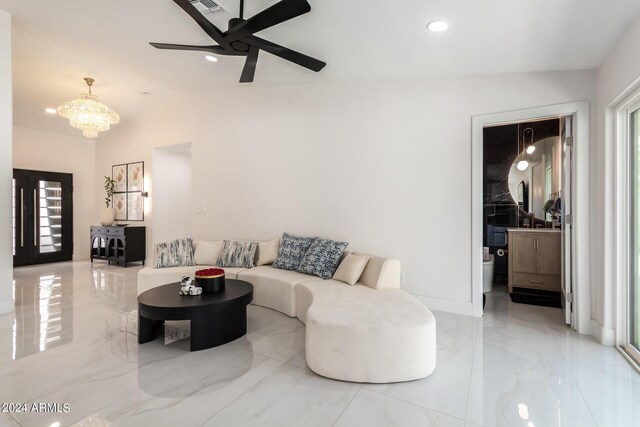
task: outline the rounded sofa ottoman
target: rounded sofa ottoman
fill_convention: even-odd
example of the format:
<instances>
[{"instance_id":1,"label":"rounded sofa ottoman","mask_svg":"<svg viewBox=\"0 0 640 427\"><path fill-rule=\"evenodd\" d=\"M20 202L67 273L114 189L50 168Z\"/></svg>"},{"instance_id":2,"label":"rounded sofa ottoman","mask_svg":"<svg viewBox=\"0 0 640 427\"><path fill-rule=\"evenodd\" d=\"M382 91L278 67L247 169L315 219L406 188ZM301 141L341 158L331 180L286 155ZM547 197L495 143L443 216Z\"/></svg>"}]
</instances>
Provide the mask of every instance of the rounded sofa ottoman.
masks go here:
<instances>
[{"instance_id":1,"label":"rounded sofa ottoman","mask_svg":"<svg viewBox=\"0 0 640 427\"><path fill-rule=\"evenodd\" d=\"M333 280L317 282L305 282L297 285L298 318L306 324L306 360L309 368L318 374L330 378L354 382L385 383L414 380L426 377L434 371L436 363L436 321L431 312L414 297L401 290L376 290L361 284L352 286Z\"/></svg>"}]
</instances>

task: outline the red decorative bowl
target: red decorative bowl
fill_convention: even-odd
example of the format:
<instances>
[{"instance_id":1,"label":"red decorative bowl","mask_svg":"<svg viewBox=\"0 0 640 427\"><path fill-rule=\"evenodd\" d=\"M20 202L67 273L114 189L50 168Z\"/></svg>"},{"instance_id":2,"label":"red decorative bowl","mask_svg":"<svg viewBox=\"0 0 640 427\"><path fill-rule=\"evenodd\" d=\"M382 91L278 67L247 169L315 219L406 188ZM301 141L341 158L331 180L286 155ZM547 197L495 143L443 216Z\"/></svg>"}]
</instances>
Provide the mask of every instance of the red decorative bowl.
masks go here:
<instances>
[{"instance_id":1,"label":"red decorative bowl","mask_svg":"<svg viewBox=\"0 0 640 427\"><path fill-rule=\"evenodd\" d=\"M225 273L223 269L217 268L212 268L208 269L196 271L195 276L196 284L202 288L204 292L217 292L225 290Z\"/></svg>"}]
</instances>

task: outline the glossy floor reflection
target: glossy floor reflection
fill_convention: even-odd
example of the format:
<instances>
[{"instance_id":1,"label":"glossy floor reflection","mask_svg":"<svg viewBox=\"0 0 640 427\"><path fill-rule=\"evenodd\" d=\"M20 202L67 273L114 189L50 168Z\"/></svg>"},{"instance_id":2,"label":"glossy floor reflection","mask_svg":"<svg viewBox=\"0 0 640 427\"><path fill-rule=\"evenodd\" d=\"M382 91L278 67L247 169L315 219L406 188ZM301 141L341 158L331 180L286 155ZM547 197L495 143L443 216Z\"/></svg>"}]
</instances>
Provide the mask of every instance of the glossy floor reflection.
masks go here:
<instances>
[{"instance_id":1,"label":"glossy floor reflection","mask_svg":"<svg viewBox=\"0 0 640 427\"><path fill-rule=\"evenodd\" d=\"M170 322L163 340L137 346L136 268L122 268L84 262L73 262L15 269L15 314L0 316L0 402L69 404L70 411L0 414L1 426L134 426L145 425L170 426L481 426L529 427L592 426L607 427L636 425L640 415L640 377L615 349L601 346L591 337L580 336L563 325L559 309L513 304L500 287L490 294L483 319L436 312L438 341L436 372L424 380L394 384L355 384L326 379L311 372L306 366L304 354L304 327L299 321L263 307L248 306L248 335L225 346L193 353L188 351L189 322Z\"/></svg>"}]
</instances>

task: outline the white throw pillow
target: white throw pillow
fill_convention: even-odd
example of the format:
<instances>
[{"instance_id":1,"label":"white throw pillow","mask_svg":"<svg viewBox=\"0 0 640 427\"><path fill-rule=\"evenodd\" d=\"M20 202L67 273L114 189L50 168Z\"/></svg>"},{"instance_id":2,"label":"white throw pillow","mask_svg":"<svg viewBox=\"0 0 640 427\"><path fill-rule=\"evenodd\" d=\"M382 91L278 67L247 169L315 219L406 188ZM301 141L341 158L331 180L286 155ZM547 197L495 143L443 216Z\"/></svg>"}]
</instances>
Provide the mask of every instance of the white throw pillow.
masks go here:
<instances>
[{"instance_id":1,"label":"white throw pillow","mask_svg":"<svg viewBox=\"0 0 640 427\"><path fill-rule=\"evenodd\" d=\"M370 258L369 256L361 255L347 254L343 260L339 265L333 277L335 279L346 283L353 286L357 283Z\"/></svg>"},{"instance_id":2,"label":"white throw pillow","mask_svg":"<svg viewBox=\"0 0 640 427\"><path fill-rule=\"evenodd\" d=\"M280 246L280 238L276 238L269 241L258 242L258 246L256 260L256 266L266 265L271 264L275 261L278 255Z\"/></svg>"},{"instance_id":3,"label":"white throw pillow","mask_svg":"<svg viewBox=\"0 0 640 427\"><path fill-rule=\"evenodd\" d=\"M196 265L214 265L221 254L223 249L224 241L199 241L196 247L194 257Z\"/></svg>"}]
</instances>

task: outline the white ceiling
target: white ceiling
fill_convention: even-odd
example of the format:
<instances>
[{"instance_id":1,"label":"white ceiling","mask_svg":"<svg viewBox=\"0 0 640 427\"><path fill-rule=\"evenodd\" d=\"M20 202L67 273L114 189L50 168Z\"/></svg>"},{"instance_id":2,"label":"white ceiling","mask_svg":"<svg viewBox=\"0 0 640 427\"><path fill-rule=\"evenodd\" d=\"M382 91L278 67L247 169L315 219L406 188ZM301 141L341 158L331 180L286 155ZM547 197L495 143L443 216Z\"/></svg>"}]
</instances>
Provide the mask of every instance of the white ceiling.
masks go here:
<instances>
[{"instance_id":1,"label":"white ceiling","mask_svg":"<svg viewBox=\"0 0 640 427\"><path fill-rule=\"evenodd\" d=\"M311 83L316 82L408 78L428 75L502 73L597 68L625 29L640 13L640 0L405 0L401 2L374 0L310 0L312 12L262 32L260 36L326 61L328 66L317 74L263 52L260 53L254 85ZM82 78L90 75L96 79L94 91L108 105L120 112L124 121L158 100L179 91L237 85L244 58L221 57L216 64L203 60L203 53L156 50L148 45L150 41L192 44L213 44L186 13L169 0L0 0L0 8L14 15L14 56L15 124L76 134L62 119L44 114L43 108L74 97L85 90ZM237 15L238 0L219 0L231 12L212 16L212 21L224 31L228 19ZM445 19L451 28L443 33L428 33L424 26L433 19ZM275 0L246 0L246 17L272 4Z\"/></svg>"}]
</instances>

